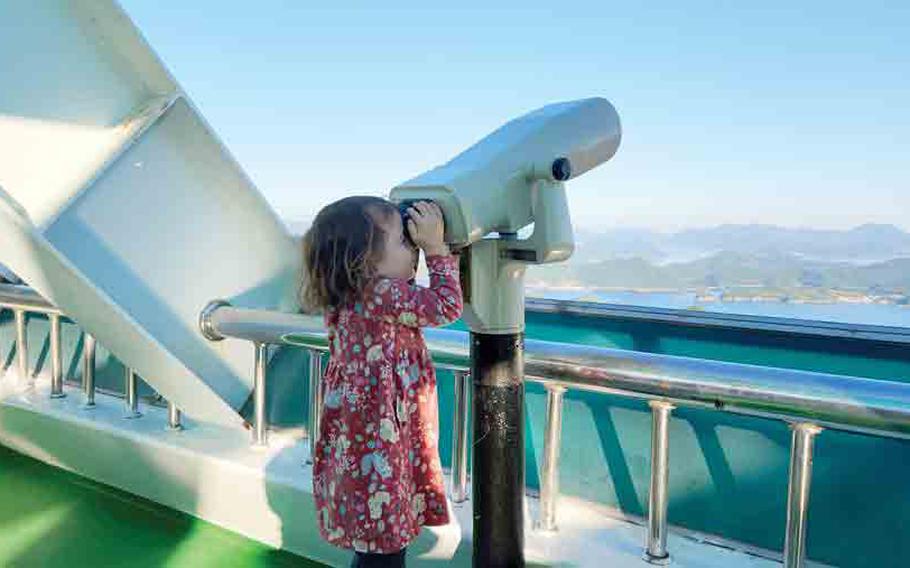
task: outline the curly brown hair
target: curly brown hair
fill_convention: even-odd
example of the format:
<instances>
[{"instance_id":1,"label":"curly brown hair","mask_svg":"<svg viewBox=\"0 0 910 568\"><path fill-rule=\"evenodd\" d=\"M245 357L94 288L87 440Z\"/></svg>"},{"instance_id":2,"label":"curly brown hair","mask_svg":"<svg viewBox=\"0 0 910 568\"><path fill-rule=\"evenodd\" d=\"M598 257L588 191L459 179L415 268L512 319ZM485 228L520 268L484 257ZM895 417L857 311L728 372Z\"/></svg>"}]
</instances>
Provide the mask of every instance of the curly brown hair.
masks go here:
<instances>
[{"instance_id":1,"label":"curly brown hair","mask_svg":"<svg viewBox=\"0 0 910 568\"><path fill-rule=\"evenodd\" d=\"M355 196L342 199L327 206L320 211L302 239L303 268L304 273L300 288L300 302L305 311L319 311L329 307L336 307L353 300L361 294L367 281L375 275L374 268L384 252L385 232L378 221L398 214L395 206L382 198L369 196Z\"/></svg>"}]
</instances>

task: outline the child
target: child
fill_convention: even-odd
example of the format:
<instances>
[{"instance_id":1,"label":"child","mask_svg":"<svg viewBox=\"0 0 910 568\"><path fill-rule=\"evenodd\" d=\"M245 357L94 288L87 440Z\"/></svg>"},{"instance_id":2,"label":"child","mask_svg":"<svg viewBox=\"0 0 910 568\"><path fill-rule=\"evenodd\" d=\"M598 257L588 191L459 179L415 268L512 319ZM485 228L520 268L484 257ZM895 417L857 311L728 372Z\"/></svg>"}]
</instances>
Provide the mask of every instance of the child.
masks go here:
<instances>
[{"instance_id":1,"label":"child","mask_svg":"<svg viewBox=\"0 0 910 568\"><path fill-rule=\"evenodd\" d=\"M407 210L406 227L395 205L376 197L349 197L329 205L319 213L303 239L304 264L307 275L302 292L303 305L311 309L323 308L331 354L324 380L324 409L314 457L314 496L321 536L334 545L355 550L352 566L404 566L405 549L424 525L435 526L449 522L437 441L437 400L434 369L419 327L444 325L458 319L463 308L457 262L443 241L443 214L436 204L420 201ZM413 284L419 247L423 250L430 277L429 289Z\"/></svg>"}]
</instances>

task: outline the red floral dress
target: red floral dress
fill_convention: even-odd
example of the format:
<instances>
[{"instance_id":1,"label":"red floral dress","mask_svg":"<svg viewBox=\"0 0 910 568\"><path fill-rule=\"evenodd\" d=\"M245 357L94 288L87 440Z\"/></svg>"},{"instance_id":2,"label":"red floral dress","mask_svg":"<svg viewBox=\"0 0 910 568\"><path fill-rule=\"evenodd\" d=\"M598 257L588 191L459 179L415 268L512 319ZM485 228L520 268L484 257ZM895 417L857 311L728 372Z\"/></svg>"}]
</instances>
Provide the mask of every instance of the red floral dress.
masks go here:
<instances>
[{"instance_id":1,"label":"red floral dress","mask_svg":"<svg viewBox=\"0 0 910 568\"><path fill-rule=\"evenodd\" d=\"M431 283L428 289L401 279L378 278L369 284L360 302L327 310L325 317L331 357L323 380L324 408L314 459L314 495L321 536L332 544L361 552L394 553L408 545L424 525L435 526L449 523L445 491L437 444L438 415L435 372L420 327L443 325L459 318L463 302L455 256L432 256L426 259Z\"/></svg>"}]
</instances>

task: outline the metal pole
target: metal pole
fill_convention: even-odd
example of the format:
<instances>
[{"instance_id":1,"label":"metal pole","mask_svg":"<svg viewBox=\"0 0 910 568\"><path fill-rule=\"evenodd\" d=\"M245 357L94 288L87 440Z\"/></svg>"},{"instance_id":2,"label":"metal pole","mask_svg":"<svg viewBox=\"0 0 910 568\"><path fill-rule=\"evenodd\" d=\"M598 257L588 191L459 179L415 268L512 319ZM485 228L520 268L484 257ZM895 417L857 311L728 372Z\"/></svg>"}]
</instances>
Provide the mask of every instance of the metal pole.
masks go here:
<instances>
[{"instance_id":1,"label":"metal pole","mask_svg":"<svg viewBox=\"0 0 910 568\"><path fill-rule=\"evenodd\" d=\"M659 401L651 401L649 404L652 410L652 442L651 471L649 501L647 546L644 557L646 561L653 564L664 565L669 563L669 555L666 544L667 540L667 517L669 466L669 435L668 426L670 414L674 406L668 403Z\"/></svg>"},{"instance_id":2,"label":"metal pole","mask_svg":"<svg viewBox=\"0 0 910 568\"><path fill-rule=\"evenodd\" d=\"M50 398L62 398L66 396L63 390L63 368L61 344L61 327L59 314L49 313L50 333L50 346L52 370Z\"/></svg>"},{"instance_id":3,"label":"metal pole","mask_svg":"<svg viewBox=\"0 0 910 568\"><path fill-rule=\"evenodd\" d=\"M21 309L14 309L17 340L16 346L17 348L17 357L20 380L28 380L29 371L28 358L27 330L26 325L26 312Z\"/></svg>"},{"instance_id":4,"label":"metal pole","mask_svg":"<svg viewBox=\"0 0 910 568\"><path fill-rule=\"evenodd\" d=\"M456 503L461 503L467 500L467 470L468 448L468 416L469 412L468 399L470 388L470 374L466 371L459 370L454 372L455 388L455 402L453 426L453 448L451 465L452 485L452 500Z\"/></svg>"},{"instance_id":5,"label":"metal pole","mask_svg":"<svg viewBox=\"0 0 910 568\"><path fill-rule=\"evenodd\" d=\"M182 430L183 427L181 421L181 413L174 402L168 401L167 407L168 415L168 429L173 430Z\"/></svg>"},{"instance_id":6,"label":"metal pole","mask_svg":"<svg viewBox=\"0 0 910 568\"><path fill-rule=\"evenodd\" d=\"M523 501L525 485L524 420L523 335L519 333L501 334L485 334L471 332L471 343L474 439L472 486L474 519L473 524L473 565L488 567L524 566L524 522Z\"/></svg>"},{"instance_id":7,"label":"metal pole","mask_svg":"<svg viewBox=\"0 0 910 568\"><path fill-rule=\"evenodd\" d=\"M85 407L95 407L95 373L96 343L95 338L91 335L85 332L83 346L83 387L85 395Z\"/></svg>"},{"instance_id":8,"label":"metal pole","mask_svg":"<svg viewBox=\"0 0 910 568\"><path fill-rule=\"evenodd\" d=\"M267 446L266 400L266 370L268 355L268 345L260 342L254 343L255 351L254 394L254 409L253 442L254 446Z\"/></svg>"},{"instance_id":9,"label":"metal pole","mask_svg":"<svg viewBox=\"0 0 910 568\"><path fill-rule=\"evenodd\" d=\"M561 441L563 396L567 388L560 386L547 385L547 413L546 417L543 466L541 481L540 508L540 519L537 528L547 531L555 531L557 527L556 518L557 502L559 495L559 461Z\"/></svg>"},{"instance_id":10,"label":"metal pole","mask_svg":"<svg viewBox=\"0 0 910 568\"><path fill-rule=\"evenodd\" d=\"M308 350L309 356L309 401L308 428L309 456L306 462L312 464L316 449L316 445L320 432L320 425L322 413L322 400L323 396L322 381L323 372L322 365L322 361L323 355L321 351L314 349Z\"/></svg>"},{"instance_id":11,"label":"metal pole","mask_svg":"<svg viewBox=\"0 0 910 568\"><path fill-rule=\"evenodd\" d=\"M138 380L135 371L131 368L127 367L125 370L125 397L127 408L127 413L124 417L128 419L137 418L143 414L139 411L138 390Z\"/></svg>"},{"instance_id":12,"label":"metal pole","mask_svg":"<svg viewBox=\"0 0 910 568\"><path fill-rule=\"evenodd\" d=\"M791 456L790 460L786 531L784 553L784 568L801 568L805 565L806 553L806 532L808 507L812 470L814 437L823 430L815 425L807 423L791 424L792 433Z\"/></svg>"}]
</instances>

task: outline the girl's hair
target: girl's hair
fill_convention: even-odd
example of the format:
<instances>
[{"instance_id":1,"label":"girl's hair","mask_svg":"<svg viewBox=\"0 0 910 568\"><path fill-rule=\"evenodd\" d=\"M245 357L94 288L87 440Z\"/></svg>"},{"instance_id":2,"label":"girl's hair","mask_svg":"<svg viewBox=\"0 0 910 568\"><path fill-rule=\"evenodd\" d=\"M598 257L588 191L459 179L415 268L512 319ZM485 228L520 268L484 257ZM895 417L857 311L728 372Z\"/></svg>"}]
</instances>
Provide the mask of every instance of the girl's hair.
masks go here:
<instances>
[{"instance_id":1,"label":"girl's hair","mask_svg":"<svg viewBox=\"0 0 910 568\"><path fill-rule=\"evenodd\" d=\"M330 307L335 307L353 300L359 296L368 280L374 276L374 267L381 257L386 233L377 221L399 213L390 202L378 197L364 196L355 196L342 199L327 206L320 211L303 237L302 246L304 273L300 289L300 302L305 311L317 311Z\"/></svg>"}]
</instances>

